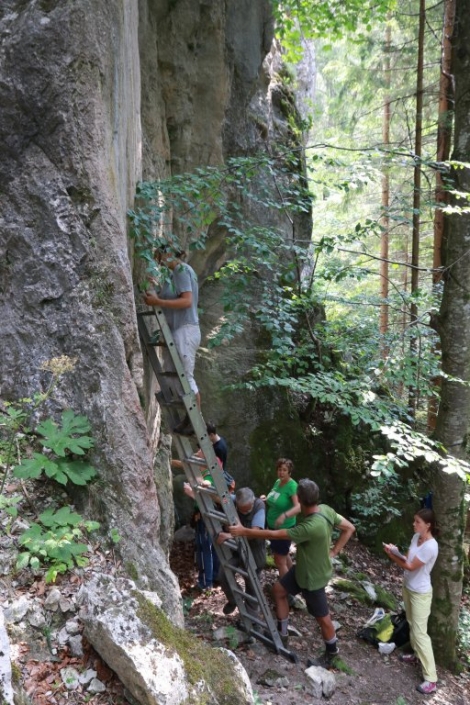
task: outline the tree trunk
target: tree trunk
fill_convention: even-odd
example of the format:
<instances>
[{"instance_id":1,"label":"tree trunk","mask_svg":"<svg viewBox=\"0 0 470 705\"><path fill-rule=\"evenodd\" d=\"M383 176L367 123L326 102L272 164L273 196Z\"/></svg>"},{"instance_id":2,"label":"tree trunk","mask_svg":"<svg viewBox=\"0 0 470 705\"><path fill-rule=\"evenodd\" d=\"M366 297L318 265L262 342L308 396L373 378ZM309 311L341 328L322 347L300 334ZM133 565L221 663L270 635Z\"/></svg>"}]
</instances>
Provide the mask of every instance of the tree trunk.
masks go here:
<instances>
[{"instance_id":1,"label":"tree trunk","mask_svg":"<svg viewBox=\"0 0 470 705\"><path fill-rule=\"evenodd\" d=\"M442 253L444 269L444 294L437 324L442 350L442 367L444 374L441 399L436 426L436 436L453 455L467 460L467 439L470 409L470 387L453 380L457 378L469 383L470 377L470 292L468 284L470 280L470 213L448 215L445 219ZM464 557L463 542L465 524L464 501L464 482L456 476L438 471L433 479L434 505L441 528L440 553L433 573L434 595L431 629L436 656L441 666L452 667L456 665L456 640L459 610L462 589ZM456 0L456 19L453 42L453 69L455 84L455 147L452 159L466 162L470 160L470 8L470 0ZM470 168L453 170L454 188L462 191L470 192Z\"/></svg>"},{"instance_id":2,"label":"tree trunk","mask_svg":"<svg viewBox=\"0 0 470 705\"><path fill-rule=\"evenodd\" d=\"M422 123L423 101L423 76L424 54L424 33L426 17L425 0L420 0L418 43L417 78L416 97L415 140L415 155L416 159L414 171L413 213L412 217L411 288L412 294L419 290L419 252L421 193L421 165L420 161L422 149ZM415 383L409 390L409 410L414 419L417 405L417 384ZM418 316L417 305L413 300L410 309L411 326L415 326ZM411 334L410 341L410 353L413 358L417 353L416 338Z\"/></svg>"},{"instance_id":3,"label":"tree trunk","mask_svg":"<svg viewBox=\"0 0 470 705\"><path fill-rule=\"evenodd\" d=\"M455 17L455 0L446 0L444 9L439 96L437 146L436 160L440 163L449 159L452 131L452 112L451 108L453 95L452 74L451 76L452 46L451 40ZM434 218L433 269L433 286L437 287L441 281L442 275L442 256L441 251L444 226L444 211L436 207ZM448 192L445 190L441 172L436 170L436 178L435 199L437 204L441 205L448 202ZM435 429L438 406L438 398L433 395L428 401L428 417L427 421L428 431L431 432ZM440 377L434 380L435 387L440 387L442 381Z\"/></svg>"},{"instance_id":4,"label":"tree trunk","mask_svg":"<svg viewBox=\"0 0 470 705\"><path fill-rule=\"evenodd\" d=\"M380 265L381 297L382 301L380 309L380 334L385 337L388 331L389 323L389 308L388 304L389 284L389 273L388 269L389 249L389 192L390 188L389 179L389 167L386 165L383 170L382 179L382 216L381 221L383 229L381 236L381 261ZM383 110L383 149L388 150L390 142L390 115L391 111L390 94L390 85L391 81L390 66L391 25L387 22L385 38L384 72L385 90L385 96ZM384 340L382 343L382 357L386 358L388 354L388 348Z\"/></svg>"}]
</instances>

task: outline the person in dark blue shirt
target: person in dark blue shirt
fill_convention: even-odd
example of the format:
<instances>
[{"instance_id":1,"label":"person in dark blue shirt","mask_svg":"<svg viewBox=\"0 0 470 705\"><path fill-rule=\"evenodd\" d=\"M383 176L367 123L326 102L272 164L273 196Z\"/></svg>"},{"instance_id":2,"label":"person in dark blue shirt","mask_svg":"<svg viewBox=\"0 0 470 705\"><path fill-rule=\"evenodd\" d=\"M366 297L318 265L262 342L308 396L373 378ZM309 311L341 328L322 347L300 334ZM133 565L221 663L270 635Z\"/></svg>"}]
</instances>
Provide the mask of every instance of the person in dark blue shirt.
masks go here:
<instances>
[{"instance_id":1,"label":"person in dark blue shirt","mask_svg":"<svg viewBox=\"0 0 470 705\"><path fill-rule=\"evenodd\" d=\"M232 493L235 489L235 480L231 474L227 470L227 459L228 451L227 444L224 438L217 434L216 427L211 421L206 425L206 430L209 438L213 445L214 452L216 456L222 463L223 474L228 487Z\"/></svg>"}]
</instances>

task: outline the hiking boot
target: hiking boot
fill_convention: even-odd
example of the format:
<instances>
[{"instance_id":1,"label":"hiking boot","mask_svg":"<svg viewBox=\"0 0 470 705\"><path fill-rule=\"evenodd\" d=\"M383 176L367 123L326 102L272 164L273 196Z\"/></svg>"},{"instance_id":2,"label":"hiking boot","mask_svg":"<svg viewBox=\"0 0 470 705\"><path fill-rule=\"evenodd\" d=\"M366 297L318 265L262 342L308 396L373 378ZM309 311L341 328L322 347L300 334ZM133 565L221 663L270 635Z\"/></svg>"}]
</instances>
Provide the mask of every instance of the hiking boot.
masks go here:
<instances>
[{"instance_id":1,"label":"hiking boot","mask_svg":"<svg viewBox=\"0 0 470 705\"><path fill-rule=\"evenodd\" d=\"M416 687L417 691L423 694L431 694L437 691L437 684L434 682L430 682L425 680L425 681Z\"/></svg>"},{"instance_id":2,"label":"hiking boot","mask_svg":"<svg viewBox=\"0 0 470 705\"><path fill-rule=\"evenodd\" d=\"M224 605L223 609L223 613L226 615L232 614L235 610L237 607L236 603L228 602Z\"/></svg>"},{"instance_id":3,"label":"hiking boot","mask_svg":"<svg viewBox=\"0 0 470 705\"><path fill-rule=\"evenodd\" d=\"M307 659L307 668L312 666L324 668L327 670L329 670L334 667L334 660L339 653L339 649L337 649L333 652L325 650L325 652L320 656L314 659Z\"/></svg>"},{"instance_id":4,"label":"hiking boot","mask_svg":"<svg viewBox=\"0 0 470 705\"><path fill-rule=\"evenodd\" d=\"M411 664L415 665L418 664L418 659L414 654L408 653L406 654L402 654L399 656L399 660L403 663Z\"/></svg>"}]
</instances>

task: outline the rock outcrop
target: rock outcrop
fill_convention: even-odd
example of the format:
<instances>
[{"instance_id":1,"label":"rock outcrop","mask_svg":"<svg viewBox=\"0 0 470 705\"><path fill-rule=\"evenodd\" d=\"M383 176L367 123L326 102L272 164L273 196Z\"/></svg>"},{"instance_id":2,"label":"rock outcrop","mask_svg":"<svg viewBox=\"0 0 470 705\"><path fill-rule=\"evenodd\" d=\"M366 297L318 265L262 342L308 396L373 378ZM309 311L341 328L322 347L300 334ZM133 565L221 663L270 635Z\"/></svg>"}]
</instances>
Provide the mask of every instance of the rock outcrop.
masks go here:
<instances>
[{"instance_id":1,"label":"rock outcrop","mask_svg":"<svg viewBox=\"0 0 470 705\"><path fill-rule=\"evenodd\" d=\"M48 1L29 3L8 1L0 8L0 28L2 44L1 120L0 127L2 150L0 177L2 192L1 290L2 352L0 368L2 398L11 399L27 396L47 386L48 374L41 370L42 362L64 354L77 360L74 372L64 377L57 390L56 406L87 414L91 422L96 443L93 461L101 476L92 493L93 513L120 532L123 559L145 583L160 593L166 608L178 624L182 622L177 584L158 541L160 516L153 472L153 456L136 382L142 370L128 248L126 213L141 174L139 19L138 1L100 3L90 0L68 3Z\"/></svg>"},{"instance_id":2,"label":"rock outcrop","mask_svg":"<svg viewBox=\"0 0 470 705\"><path fill-rule=\"evenodd\" d=\"M90 418L95 444L91 459L100 476L86 495L86 511L106 529L117 529L121 540L117 547L124 567L141 588L158 593L162 609L176 627L184 624L178 585L167 561L173 522L168 447L155 454L160 437L160 416L150 375L144 364L137 333L134 276L139 270L128 235L127 210L132 206L137 182L183 172L199 165L220 165L228 155L252 152L285 130L271 48L273 31L269 0L35 0L3 0L0 7L0 191L0 319L1 323L0 394L5 401L29 396L48 387L51 374L42 368L44 362L64 355L75 360L75 368L61 378L46 407L51 416L69 408ZM224 420L232 432L243 416L247 422L232 435L240 469L249 467L249 444L245 443L266 410L266 398L257 399L258 413L242 414L254 405L242 398L238 407L231 404L231 418L226 416L214 389L226 376L226 364L231 359L230 374L237 374L240 358L244 370L256 354L256 343L249 337L252 350L244 356L247 339L228 357L211 352L199 368L207 401L204 414ZM225 258L223 233L217 233L205 260L193 260L203 280ZM204 364L220 370L205 384ZM207 302L220 298L216 289L206 286ZM209 316L204 324L206 333L217 322Z\"/></svg>"},{"instance_id":3,"label":"rock outcrop","mask_svg":"<svg viewBox=\"0 0 470 705\"><path fill-rule=\"evenodd\" d=\"M159 435L159 417L143 382L142 358L137 333L132 271L132 248L128 243L126 212L132 204L137 181L188 169L199 164L219 164L229 149L246 145L247 108L257 91L266 91L266 75L261 66L273 36L268 0L177 2L112 0L105 4L92 0L71 3L49 0L26 4L20 0L6 0L0 10L0 28L2 47L0 182L3 190L0 283L3 352L0 363L2 398L11 399L29 395L47 385L49 375L40 368L44 361L64 354L77 359L75 369L60 381L51 413L69 407L90 417L96 442L93 460L100 473L99 491L91 490L92 509L110 527L119 528L122 558L148 587L158 590L168 611L181 622L177 584L167 567L166 550L160 548L161 516L153 469L154 447ZM168 464L164 463L156 483L168 485ZM140 402L148 393L145 411Z\"/></svg>"},{"instance_id":4,"label":"rock outcrop","mask_svg":"<svg viewBox=\"0 0 470 705\"><path fill-rule=\"evenodd\" d=\"M226 694L230 693L230 705L247 705L254 701L251 685L245 670L233 653L219 649L215 650L203 644L194 636L180 629L171 626L161 609L161 601L155 593L139 591L131 581L96 575L81 591L78 597L85 634L113 670L119 673L121 681L141 705L179 705L186 702L228 703Z\"/></svg>"}]
</instances>

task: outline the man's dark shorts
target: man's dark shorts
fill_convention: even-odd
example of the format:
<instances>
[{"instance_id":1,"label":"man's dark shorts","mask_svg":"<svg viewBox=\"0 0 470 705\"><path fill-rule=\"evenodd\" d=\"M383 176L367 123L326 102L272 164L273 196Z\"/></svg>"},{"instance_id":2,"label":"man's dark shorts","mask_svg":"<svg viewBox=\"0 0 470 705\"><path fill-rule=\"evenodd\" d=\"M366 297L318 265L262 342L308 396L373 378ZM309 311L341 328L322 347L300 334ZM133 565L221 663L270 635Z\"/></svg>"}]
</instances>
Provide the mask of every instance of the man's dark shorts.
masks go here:
<instances>
[{"instance_id":1,"label":"man's dark shorts","mask_svg":"<svg viewBox=\"0 0 470 705\"><path fill-rule=\"evenodd\" d=\"M270 541L270 546L272 553L277 554L282 556L286 556L289 554L289 550L291 545L291 539L275 539Z\"/></svg>"},{"instance_id":2,"label":"man's dark shorts","mask_svg":"<svg viewBox=\"0 0 470 705\"><path fill-rule=\"evenodd\" d=\"M313 591L301 588L298 584L295 577L295 566L293 566L279 581L286 591L290 594L295 595L300 592L305 599L308 611L311 615L317 618L321 618L327 616L329 613L327 597L324 587Z\"/></svg>"}]
</instances>

